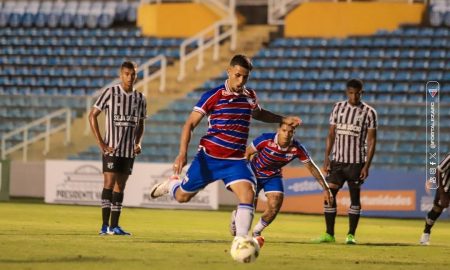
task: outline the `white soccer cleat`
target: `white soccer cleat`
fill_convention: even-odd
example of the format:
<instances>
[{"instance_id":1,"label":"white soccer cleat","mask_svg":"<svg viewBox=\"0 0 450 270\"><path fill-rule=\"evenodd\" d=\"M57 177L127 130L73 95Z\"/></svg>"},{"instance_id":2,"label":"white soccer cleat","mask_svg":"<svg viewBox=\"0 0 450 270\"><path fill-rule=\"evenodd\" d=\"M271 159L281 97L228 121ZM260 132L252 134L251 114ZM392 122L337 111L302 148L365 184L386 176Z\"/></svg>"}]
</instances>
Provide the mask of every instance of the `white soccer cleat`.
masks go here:
<instances>
[{"instance_id":1,"label":"white soccer cleat","mask_svg":"<svg viewBox=\"0 0 450 270\"><path fill-rule=\"evenodd\" d=\"M428 233L423 233L420 239L420 244L423 245L430 245L430 234Z\"/></svg>"},{"instance_id":2,"label":"white soccer cleat","mask_svg":"<svg viewBox=\"0 0 450 270\"><path fill-rule=\"evenodd\" d=\"M169 193L169 187L170 179L165 181L154 185L151 190L150 193L150 197L153 199L160 197Z\"/></svg>"}]
</instances>

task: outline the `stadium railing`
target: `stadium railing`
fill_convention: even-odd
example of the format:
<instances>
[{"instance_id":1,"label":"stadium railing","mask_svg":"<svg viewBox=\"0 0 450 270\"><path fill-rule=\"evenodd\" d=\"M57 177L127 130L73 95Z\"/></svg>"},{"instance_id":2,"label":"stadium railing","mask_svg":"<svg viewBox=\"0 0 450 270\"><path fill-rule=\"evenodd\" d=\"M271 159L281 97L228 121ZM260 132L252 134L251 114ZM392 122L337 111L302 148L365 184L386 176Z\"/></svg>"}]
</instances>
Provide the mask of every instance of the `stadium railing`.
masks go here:
<instances>
[{"instance_id":1,"label":"stadium railing","mask_svg":"<svg viewBox=\"0 0 450 270\"><path fill-rule=\"evenodd\" d=\"M28 145L40 140L43 139L45 140L44 152L42 153L45 155L50 151L50 135L65 129L65 145L71 142L71 120L72 114L70 108L63 108L52 113L46 116L36 120L24 126L7 133L2 136L1 147L1 155L3 160L5 159L7 154L11 153L18 150L23 149L23 161L27 161L28 151ZM43 126L45 125L45 131L35 134L29 138L31 128ZM8 146L7 143L9 139L14 139L22 133L22 142ZM52 120L61 118L63 115L65 120L61 125L52 126Z\"/></svg>"},{"instance_id":2,"label":"stadium railing","mask_svg":"<svg viewBox=\"0 0 450 270\"><path fill-rule=\"evenodd\" d=\"M227 18L219 21L210 26L191 37L183 41L180 47L180 69L178 77L178 81L182 81L185 77L186 73L186 64L188 60L198 55L198 61L196 67L197 71L203 67L204 61L204 51L212 46L213 46L213 60L219 60L219 54L220 42L230 37L230 48L233 52L236 47L237 25L235 13L235 0L229 0L228 7L219 1L207 0L209 1L203 1L214 5L228 14ZM196 45L196 48L187 52L187 48L191 45ZM225 29L228 28L228 29L221 33L221 29Z\"/></svg>"}]
</instances>

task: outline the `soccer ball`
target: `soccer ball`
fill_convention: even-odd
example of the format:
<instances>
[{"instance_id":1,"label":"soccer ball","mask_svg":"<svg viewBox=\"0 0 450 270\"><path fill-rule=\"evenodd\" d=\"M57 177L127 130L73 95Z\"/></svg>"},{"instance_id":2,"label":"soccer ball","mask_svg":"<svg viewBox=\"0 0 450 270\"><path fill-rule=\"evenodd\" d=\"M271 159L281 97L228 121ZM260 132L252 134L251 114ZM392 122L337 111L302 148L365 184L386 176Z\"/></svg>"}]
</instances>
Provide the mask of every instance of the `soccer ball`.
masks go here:
<instances>
[{"instance_id":1,"label":"soccer ball","mask_svg":"<svg viewBox=\"0 0 450 270\"><path fill-rule=\"evenodd\" d=\"M249 263L255 261L259 254L260 248L256 240L249 236L236 236L233 241L231 246L230 253L233 259L238 262L243 263Z\"/></svg>"}]
</instances>

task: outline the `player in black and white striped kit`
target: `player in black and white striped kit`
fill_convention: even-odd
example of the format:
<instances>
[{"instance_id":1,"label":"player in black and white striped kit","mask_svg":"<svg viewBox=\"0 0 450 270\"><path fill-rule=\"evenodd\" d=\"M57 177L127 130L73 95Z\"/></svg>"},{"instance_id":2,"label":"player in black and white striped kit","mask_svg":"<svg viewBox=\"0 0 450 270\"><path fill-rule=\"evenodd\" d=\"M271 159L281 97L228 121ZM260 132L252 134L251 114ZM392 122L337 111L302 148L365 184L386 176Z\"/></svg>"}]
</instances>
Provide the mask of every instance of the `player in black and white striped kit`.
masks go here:
<instances>
[{"instance_id":1,"label":"player in black and white striped kit","mask_svg":"<svg viewBox=\"0 0 450 270\"><path fill-rule=\"evenodd\" d=\"M431 228L432 228L435 222L439 217L443 211L445 209L449 207L450 195L450 153L448 153L444 159L440 162L437 168L437 182L439 183L438 188L436 191L433 205L432 209L428 213L425 222L425 227L422 235L420 239L420 245L429 245L430 243Z\"/></svg>"},{"instance_id":2,"label":"player in black and white striped kit","mask_svg":"<svg viewBox=\"0 0 450 270\"><path fill-rule=\"evenodd\" d=\"M141 152L141 142L144 130L144 120L146 117L146 100L143 94L137 91L133 88L136 78L137 66L134 62L126 61L121 65L120 72L121 83L105 89L101 94L95 103L89 116L90 125L99 147L102 153L103 161L104 187L102 193L102 215L103 223L100 231L100 235L112 234L119 235L131 235L119 226L119 219L122 207L125 186L130 174L131 176L135 156ZM101 137L98 125L97 117L103 110L106 114L105 125L105 138Z\"/></svg>"},{"instance_id":3,"label":"player in black and white striped kit","mask_svg":"<svg viewBox=\"0 0 450 270\"><path fill-rule=\"evenodd\" d=\"M346 93L348 100L336 103L333 108L329 121L330 125L326 144L324 165L322 169L327 173L326 179L329 185L334 198L335 198L339 190L347 180L351 201L351 205L348 211L349 219L349 230L345 242L348 244L356 244L355 234L359 219L361 207L360 198L360 187L369 174L369 170L375 151L376 142L377 114L374 108L361 101L361 96L363 92L363 84L361 80L354 79L347 81L346 88ZM327 231L319 238L315 242L335 242L334 229L337 205L335 199L332 206L325 204L324 208Z\"/></svg>"}]
</instances>

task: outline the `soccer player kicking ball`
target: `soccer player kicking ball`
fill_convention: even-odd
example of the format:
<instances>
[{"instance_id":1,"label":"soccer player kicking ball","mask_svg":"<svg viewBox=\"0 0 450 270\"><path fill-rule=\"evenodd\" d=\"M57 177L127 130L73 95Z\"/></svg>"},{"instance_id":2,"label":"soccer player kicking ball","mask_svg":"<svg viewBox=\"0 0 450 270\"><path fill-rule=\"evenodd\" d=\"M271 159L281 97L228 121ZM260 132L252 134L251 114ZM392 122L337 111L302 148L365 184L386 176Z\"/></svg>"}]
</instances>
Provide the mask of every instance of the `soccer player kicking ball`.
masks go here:
<instances>
[{"instance_id":1,"label":"soccer player kicking ball","mask_svg":"<svg viewBox=\"0 0 450 270\"><path fill-rule=\"evenodd\" d=\"M439 217L444 209L449 208L450 190L450 153L448 153L446 157L441 161L438 167L437 179L439 186L435 194L434 204L432 208L428 213L426 218L425 227L422 235L420 239L420 245L429 245L430 243L431 228L432 228L435 222Z\"/></svg>"},{"instance_id":2,"label":"soccer player kicking ball","mask_svg":"<svg viewBox=\"0 0 450 270\"><path fill-rule=\"evenodd\" d=\"M207 133L200 140L199 150L191 164L183 180L169 180L155 185L149 193L153 199L169 193L176 200L181 203L187 202L209 184L217 180L222 179L228 189L235 193L239 201L236 214L236 236L247 236L253 219L254 203L256 180L245 159L245 152L251 118L265 122L274 123L279 123L283 122L295 126L299 125L301 120L297 117L283 117L265 110L259 106L254 90L244 87L252 69L252 64L249 58L243 55L236 55L232 59L227 70L228 78L225 83L203 94L185 123L181 135L179 153L173 164L173 172L178 175L187 162L187 151L192 132L204 116L208 116L209 126Z\"/></svg>"},{"instance_id":3,"label":"soccer player kicking ball","mask_svg":"<svg viewBox=\"0 0 450 270\"><path fill-rule=\"evenodd\" d=\"M303 145L298 140L294 139L295 127L284 123L281 123L276 133L265 133L256 138L247 148L246 152L246 156L250 161L251 167L257 179L256 198L260 191L264 190L267 200L267 208L253 229L253 235L261 247L264 243L264 239L261 235L263 230L275 219L282 205L284 196L284 189L282 181L282 168L295 159L298 158L316 179L323 189L324 199L331 206L333 199L330 189L321 172L311 158ZM232 219L230 227L230 231L232 235L236 234L235 216L236 210L232 214Z\"/></svg>"}]
</instances>

